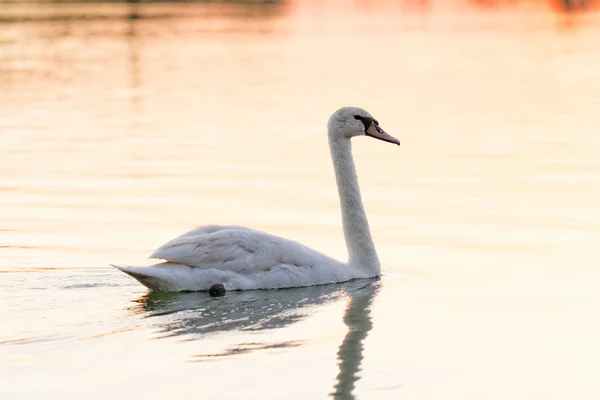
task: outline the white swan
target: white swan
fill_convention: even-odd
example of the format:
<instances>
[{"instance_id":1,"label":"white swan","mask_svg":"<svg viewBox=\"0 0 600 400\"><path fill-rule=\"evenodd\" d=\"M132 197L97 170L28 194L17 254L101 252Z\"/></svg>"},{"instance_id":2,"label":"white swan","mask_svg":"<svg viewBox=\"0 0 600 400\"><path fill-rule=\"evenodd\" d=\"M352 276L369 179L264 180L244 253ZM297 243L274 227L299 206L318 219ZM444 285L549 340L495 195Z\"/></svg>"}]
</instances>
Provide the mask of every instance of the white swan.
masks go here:
<instances>
[{"instance_id":1,"label":"white swan","mask_svg":"<svg viewBox=\"0 0 600 400\"><path fill-rule=\"evenodd\" d=\"M172 240L158 248L150 257L166 261L150 266L140 267L112 265L116 268L132 276L148 288L163 291L207 291L214 285L222 285L227 290L271 289L307 286L341 282L359 278L368 278L380 276L380 264L372 238L362 202L354 163L351 150L351 137L366 135L399 145L399 141L381 129L377 120L362 108L344 107L332 114L328 123L328 136L342 212L343 227L349 258L348 263L343 263L299 243L263 232L237 226L205 226L194 229Z\"/></svg>"}]
</instances>

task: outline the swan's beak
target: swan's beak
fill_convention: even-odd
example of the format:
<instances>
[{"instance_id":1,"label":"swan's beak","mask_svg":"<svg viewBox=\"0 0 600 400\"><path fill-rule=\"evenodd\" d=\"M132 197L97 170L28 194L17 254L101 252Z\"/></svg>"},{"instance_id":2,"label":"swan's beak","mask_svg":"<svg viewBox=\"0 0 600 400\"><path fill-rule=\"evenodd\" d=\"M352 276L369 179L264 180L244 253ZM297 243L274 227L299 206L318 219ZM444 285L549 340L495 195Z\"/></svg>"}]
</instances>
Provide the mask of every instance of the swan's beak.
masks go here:
<instances>
[{"instance_id":1,"label":"swan's beak","mask_svg":"<svg viewBox=\"0 0 600 400\"><path fill-rule=\"evenodd\" d=\"M365 131L366 135L377 139L395 144L400 146L400 141L392 136L388 134L382 129L374 122L371 122L369 128Z\"/></svg>"}]
</instances>

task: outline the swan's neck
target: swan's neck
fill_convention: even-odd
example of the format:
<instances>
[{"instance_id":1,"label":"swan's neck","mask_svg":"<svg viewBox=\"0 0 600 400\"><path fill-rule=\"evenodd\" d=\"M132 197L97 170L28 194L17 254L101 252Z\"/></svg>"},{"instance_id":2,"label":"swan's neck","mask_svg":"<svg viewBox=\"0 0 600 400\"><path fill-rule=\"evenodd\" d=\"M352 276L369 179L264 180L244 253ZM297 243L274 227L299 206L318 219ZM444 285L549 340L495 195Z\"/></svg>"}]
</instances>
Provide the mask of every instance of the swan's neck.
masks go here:
<instances>
[{"instance_id":1,"label":"swan's neck","mask_svg":"<svg viewBox=\"0 0 600 400\"><path fill-rule=\"evenodd\" d=\"M349 263L361 269L378 274L380 270L380 264L371 235L368 222L362 201L355 166L352 155L351 143L349 139L336 137L329 135L330 147L336 178L341 207L344 234L349 256Z\"/></svg>"}]
</instances>

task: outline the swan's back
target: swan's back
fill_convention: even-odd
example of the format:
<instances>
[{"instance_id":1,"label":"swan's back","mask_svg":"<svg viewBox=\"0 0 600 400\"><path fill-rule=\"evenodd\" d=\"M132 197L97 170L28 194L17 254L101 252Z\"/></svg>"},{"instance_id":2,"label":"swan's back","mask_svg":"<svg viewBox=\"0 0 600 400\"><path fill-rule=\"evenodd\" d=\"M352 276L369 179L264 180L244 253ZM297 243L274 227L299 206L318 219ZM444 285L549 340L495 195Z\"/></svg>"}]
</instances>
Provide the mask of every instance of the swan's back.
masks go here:
<instances>
[{"instance_id":1,"label":"swan's back","mask_svg":"<svg viewBox=\"0 0 600 400\"><path fill-rule=\"evenodd\" d=\"M246 274L269 271L273 267L284 264L299 267L309 268L333 260L329 257L297 242L263 232L239 226L224 226L213 225L193 229L159 247L150 257L195 268L207 269L212 268Z\"/></svg>"}]
</instances>

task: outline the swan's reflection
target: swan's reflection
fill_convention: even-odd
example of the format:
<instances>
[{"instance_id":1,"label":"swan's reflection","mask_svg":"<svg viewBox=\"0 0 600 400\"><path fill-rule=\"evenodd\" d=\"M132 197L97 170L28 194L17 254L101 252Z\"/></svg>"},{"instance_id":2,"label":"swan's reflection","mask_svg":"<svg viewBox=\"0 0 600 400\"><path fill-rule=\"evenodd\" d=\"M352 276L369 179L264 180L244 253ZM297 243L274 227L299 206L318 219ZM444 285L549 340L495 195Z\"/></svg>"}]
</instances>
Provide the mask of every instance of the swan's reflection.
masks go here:
<instances>
[{"instance_id":1,"label":"swan's reflection","mask_svg":"<svg viewBox=\"0 0 600 400\"><path fill-rule=\"evenodd\" d=\"M356 381L360 378L358 374L361 369L361 365L363 357L363 341L367 336L373 325L370 316L370 307L380 287L380 282L376 281L368 284L350 293L350 300L344 314L344 322L348 328L348 332L340 346L338 351L339 371L332 395L335 399L354 399L353 390L354 390Z\"/></svg>"},{"instance_id":2,"label":"swan's reflection","mask_svg":"<svg viewBox=\"0 0 600 400\"><path fill-rule=\"evenodd\" d=\"M338 350L339 371L332 395L335 399L354 399L352 394L363 357L363 341L372 327L369 307L380 286L379 280L357 280L348 283L291 289L237 292L229 292L225 297L211 298L205 293L176 293L150 292L137 301L146 318L155 319L161 337L187 336L187 340L230 331L261 331L282 328L302 320L311 314L315 306L326 304L346 297L350 299L344 314L344 322L349 328ZM197 355L193 361L202 361L264 349L301 346L301 340L271 343L239 343L221 353Z\"/></svg>"},{"instance_id":3,"label":"swan's reflection","mask_svg":"<svg viewBox=\"0 0 600 400\"><path fill-rule=\"evenodd\" d=\"M235 330L246 331L255 331L281 328L301 320L310 314L311 307L331 302L350 294L370 284L373 280L356 280L348 283L276 290L229 292L225 297L211 298L205 293L176 293L150 292L136 301L146 314L145 318L159 318L157 325L162 337L185 335L201 336L216 333Z\"/></svg>"}]
</instances>

